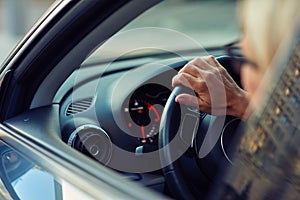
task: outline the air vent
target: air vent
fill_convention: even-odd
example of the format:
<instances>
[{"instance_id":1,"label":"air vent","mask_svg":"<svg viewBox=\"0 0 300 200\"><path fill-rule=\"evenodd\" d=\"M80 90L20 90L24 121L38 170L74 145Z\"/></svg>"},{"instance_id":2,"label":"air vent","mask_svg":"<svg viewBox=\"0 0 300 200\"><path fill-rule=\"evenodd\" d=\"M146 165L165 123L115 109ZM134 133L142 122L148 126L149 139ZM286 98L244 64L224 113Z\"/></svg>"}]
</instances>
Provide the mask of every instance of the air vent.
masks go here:
<instances>
[{"instance_id":1,"label":"air vent","mask_svg":"<svg viewBox=\"0 0 300 200\"><path fill-rule=\"evenodd\" d=\"M72 115L82 112L86 110L91 106L93 99L92 97L84 99L83 99L79 101L74 102L69 104L66 111L66 116Z\"/></svg>"}]
</instances>

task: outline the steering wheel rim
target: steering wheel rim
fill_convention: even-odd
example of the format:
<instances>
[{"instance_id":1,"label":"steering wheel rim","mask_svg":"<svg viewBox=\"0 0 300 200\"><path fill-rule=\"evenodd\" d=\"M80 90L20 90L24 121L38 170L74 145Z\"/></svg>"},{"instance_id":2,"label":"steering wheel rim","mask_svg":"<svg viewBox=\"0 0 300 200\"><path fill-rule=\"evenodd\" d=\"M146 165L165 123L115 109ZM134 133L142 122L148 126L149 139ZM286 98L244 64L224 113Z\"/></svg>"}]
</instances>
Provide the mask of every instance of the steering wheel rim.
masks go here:
<instances>
[{"instance_id":1,"label":"steering wheel rim","mask_svg":"<svg viewBox=\"0 0 300 200\"><path fill-rule=\"evenodd\" d=\"M178 114L181 105L175 102L175 99L178 94L184 93L188 93L192 94L192 91L182 86L176 86L172 92L165 106L165 109L161 118L160 130L159 139L159 149L163 149L160 154L160 159L163 166L163 171L167 183L173 183L168 185L170 191L175 192L174 195L180 199L195 199L195 197L190 191L188 184L180 170L180 166L179 165L178 160L174 161L174 155L172 155L171 145L168 145L176 133L170 130L171 125L174 121L178 121ZM177 116L177 120L175 119Z\"/></svg>"}]
</instances>

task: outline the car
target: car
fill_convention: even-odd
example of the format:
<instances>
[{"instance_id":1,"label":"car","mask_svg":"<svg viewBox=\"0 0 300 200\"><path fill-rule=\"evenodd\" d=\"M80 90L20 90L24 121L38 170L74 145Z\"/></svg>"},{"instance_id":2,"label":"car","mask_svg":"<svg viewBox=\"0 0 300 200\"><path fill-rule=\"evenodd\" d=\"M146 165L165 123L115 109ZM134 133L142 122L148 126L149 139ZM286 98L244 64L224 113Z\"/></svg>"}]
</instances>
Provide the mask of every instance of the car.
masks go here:
<instances>
[{"instance_id":1,"label":"car","mask_svg":"<svg viewBox=\"0 0 300 200\"><path fill-rule=\"evenodd\" d=\"M224 115L220 116L210 115L192 107L177 104L174 99L177 94L183 91L195 95L193 91L183 87L172 88L172 79L184 65L196 56L214 55L240 86L239 71L241 64L245 61L238 46L227 45L240 37L239 28L234 16L236 1L168 1L151 0L147 1L103 0L57 0L33 27L5 61L0 70L0 107L1 199L182 199L219 198L226 193L233 199L245 197L256 182L251 173L247 173L251 180L240 185L242 192L229 184L222 185L222 180L228 180L228 173L232 178L237 170L234 166L234 149L240 144L241 128L245 124L238 118ZM246 149L249 140L242 140L248 156L257 152ZM227 54L228 48L237 52L237 57ZM259 166L259 157L248 166ZM266 182L265 187L276 188L272 183ZM257 150L265 145L255 143ZM291 195L298 194L293 190L287 190ZM220 99L225 98L224 94L220 94ZM266 141L260 137L259 141Z\"/></svg>"}]
</instances>

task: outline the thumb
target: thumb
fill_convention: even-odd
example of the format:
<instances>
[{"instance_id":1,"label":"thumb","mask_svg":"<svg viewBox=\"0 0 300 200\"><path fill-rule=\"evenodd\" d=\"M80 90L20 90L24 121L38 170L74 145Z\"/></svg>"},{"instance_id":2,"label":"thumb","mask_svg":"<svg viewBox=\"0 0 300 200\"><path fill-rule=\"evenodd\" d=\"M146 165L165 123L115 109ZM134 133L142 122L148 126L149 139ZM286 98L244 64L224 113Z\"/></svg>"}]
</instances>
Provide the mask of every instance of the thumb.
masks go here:
<instances>
[{"instance_id":1,"label":"thumb","mask_svg":"<svg viewBox=\"0 0 300 200\"><path fill-rule=\"evenodd\" d=\"M202 102L198 101L201 100L195 96L188 94L181 94L179 95L175 98L175 102L189 106L197 107L202 106L198 104Z\"/></svg>"}]
</instances>

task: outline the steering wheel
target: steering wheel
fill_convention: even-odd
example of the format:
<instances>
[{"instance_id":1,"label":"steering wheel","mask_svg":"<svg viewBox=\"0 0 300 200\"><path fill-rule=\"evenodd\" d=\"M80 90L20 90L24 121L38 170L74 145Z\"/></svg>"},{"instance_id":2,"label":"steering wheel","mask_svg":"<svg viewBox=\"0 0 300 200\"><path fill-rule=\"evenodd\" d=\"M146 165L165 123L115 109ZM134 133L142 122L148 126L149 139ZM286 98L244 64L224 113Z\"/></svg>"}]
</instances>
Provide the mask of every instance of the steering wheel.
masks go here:
<instances>
[{"instance_id":1,"label":"steering wheel","mask_svg":"<svg viewBox=\"0 0 300 200\"><path fill-rule=\"evenodd\" d=\"M230 164L230 143L240 122L238 118L227 116L216 117L199 111L184 105L181 105L175 102L175 99L178 94L185 93L193 94L194 92L189 89L182 86L176 86L171 94L165 106L164 112L161 119L159 139L160 157L164 175L168 188L172 195L178 199L198 199L205 196L211 185L219 170L225 164ZM187 163L186 160L193 160L197 167L191 167L192 163ZM191 179L198 177L199 184L195 184ZM193 175L187 176L187 171Z\"/></svg>"}]
</instances>

